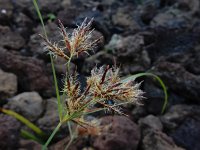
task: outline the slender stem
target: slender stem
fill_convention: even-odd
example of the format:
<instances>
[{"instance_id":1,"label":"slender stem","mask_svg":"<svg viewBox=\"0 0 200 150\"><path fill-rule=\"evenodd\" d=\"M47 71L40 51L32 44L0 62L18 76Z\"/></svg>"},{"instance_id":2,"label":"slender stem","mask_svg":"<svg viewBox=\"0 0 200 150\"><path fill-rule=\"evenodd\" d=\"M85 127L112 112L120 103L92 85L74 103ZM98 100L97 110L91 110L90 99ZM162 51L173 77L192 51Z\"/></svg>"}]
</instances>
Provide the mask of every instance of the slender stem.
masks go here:
<instances>
[{"instance_id":1,"label":"slender stem","mask_svg":"<svg viewBox=\"0 0 200 150\"><path fill-rule=\"evenodd\" d=\"M63 109L62 109L60 97L59 92L57 80L55 70L53 59L51 53L50 56L52 68L53 75L55 87L56 89L56 94L58 103L58 107L60 122L62 119L62 113ZM37 0L33 0L33 3L36 10L38 16L42 25L44 34L46 39L48 38L47 33L45 27L45 26L40 10L38 5Z\"/></svg>"},{"instance_id":2,"label":"slender stem","mask_svg":"<svg viewBox=\"0 0 200 150\"><path fill-rule=\"evenodd\" d=\"M70 140L65 148L65 150L67 150L73 141L74 139L74 135L72 135L72 138L71 136Z\"/></svg>"},{"instance_id":3,"label":"slender stem","mask_svg":"<svg viewBox=\"0 0 200 150\"><path fill-rule=\"evenodd\" d=\"M50 143L57 132L60 128L62 124L61 121L54 130L50 136L45 144L42 148L42 150L47 150L47 147Z\"/></svg>"},{"instance_id":4,"label":"slender stem","mask_svg":"<svg viewBox=\"0 0 200 150\"><path fill-rule=\"evenodd\" d=\"M67 75L69 75L70 71L70 65L72 57L70 56L68 61L67 64Z\"/></svg>"},{"instance_id":5,"label":"slender stem","mask_svg":"<svg viewBox=\"0 0 200 150\"><path fill-rule=\"evenodd\" d=\"M72 130L70 121L67 122L70 135L70 138L72 138Z\"/></svg>"},{"instance_id":6,"label":"slender stem","mask_svg":"<svg viewBox=\"0 0 200 150\"><path fill-rule=\"evenodd\" d=\"M63 110L60 97L58 86L58 82L57 81L55 69L53 59L51 54L50 56L52 69L54 81L54 83L56 91L57 100L58 104L57 103L58 106L58 110L60 122L62 120L62 116Z\"/></svg>"}]
</instances>

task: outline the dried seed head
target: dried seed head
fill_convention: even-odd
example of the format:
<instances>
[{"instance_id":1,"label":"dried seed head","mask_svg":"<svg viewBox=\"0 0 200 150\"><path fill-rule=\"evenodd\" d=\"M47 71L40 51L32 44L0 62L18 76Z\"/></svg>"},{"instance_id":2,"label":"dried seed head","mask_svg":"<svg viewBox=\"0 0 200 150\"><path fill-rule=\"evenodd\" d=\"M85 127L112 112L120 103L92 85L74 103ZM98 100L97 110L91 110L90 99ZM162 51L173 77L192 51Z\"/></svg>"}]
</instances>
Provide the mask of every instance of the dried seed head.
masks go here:
<instances>
[{"instance_id":1,"label":"dried seed head","mask_svg":"<svg viewBox=\"0 0 200 150\"><path fill-rule=\"evenodd\" d=\"M102 68L94 68L91 72L91 76L87 78L87 84L91 85L90 92L96 97L101 98L99 99L114 100L135 102L142 97L143 92L139 89L139 85L141 84L135 84L134 86L132 82L124 82L126 83L121 82L121 80L119 76L119 68L108 68L108 66L105 70L104 67L100 67Z\"/></svg>"},{"instance_id":2,"label":"dried seed head","mask_svg":"<svg viewBox=\"0 0 200 150\"><path fill-rule=\"evenodd\" d=\"M88 50L93 50L96 46L96 45L100 40L102 38L96 39L98 40L91 41L91 35L94 30L95 29L90 30L92 23L93 19L89 20L89 22L87 18L85 18L81 25L77 27L77 28L73 30L72 34L67 33L65 28L60 20L58 20L60 28L61 33L63 38L62 41L63 41L65 46L62 49L60 45L59 47L58 41L56 45L52 43L47 39L40 35L44 40L46 44L46 48L55 55L60 56L66 59L67 61L73 57L76 56L78 57L80 53L87 53L88 55ZM66 54L69 53L69 56Z\"/></svg>"}]
</instances>

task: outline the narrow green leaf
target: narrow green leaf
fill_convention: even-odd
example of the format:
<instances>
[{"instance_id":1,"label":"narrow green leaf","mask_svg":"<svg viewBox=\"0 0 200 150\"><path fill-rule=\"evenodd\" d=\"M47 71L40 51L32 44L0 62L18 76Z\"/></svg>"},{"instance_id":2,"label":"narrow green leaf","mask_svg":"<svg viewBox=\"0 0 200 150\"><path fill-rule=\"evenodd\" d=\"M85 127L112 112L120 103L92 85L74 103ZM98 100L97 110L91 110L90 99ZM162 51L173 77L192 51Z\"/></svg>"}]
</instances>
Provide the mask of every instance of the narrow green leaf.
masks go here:
<instances>
[{"instance_id":1,"label":"narrow green leaf","mask_svg":"<svg viewBox=\"0 0 200 150\"><path fill-rule=\"evenodd\" d=\"M133 75L130 76L122 80L122 82L127 82L132 80L132 81L139 77L146 76L150 76L155 78L160 84L163 89L165 95L164 102L163 104L161 113L163 114L166 109L166 108L168 101L168 96L167 89L164 83L160 77L152 73L147 73L149 72L145 73L140 73Z\"/></svg>"},{"instance_id":2,"label":"narrow green leaf","mask_svg":"<svg viewBox=\"0 0 200 150\"><path fill-rule=\"evenodd\" d=\"M37 0L33 0L33 3L36 10L38 16L42 25L44 34L47 39L47 35L44 23L40 10L38 5Z\"/></svg>"},{"instance_id":3,"label":"narrow green leaf","mask_svg":"<svg viewBox=\"0 0 200 150\"><path fill-rule=\"evenodd\" d=\"M53 59L51 54L50 53L50 57L52 69L53 74L54 84L56 90L56 94L58 103L58 109L60 121L62 120L63 107L62 106L60 97L58 85L57 80L55 69ZM43 19L38 5L37 0L33 0L33 3L37 13L42 25L44 34L47 39L47 35Z\"/></svg>"},{"instance_id":4,"label":"narrow green leaf","mask_svg":"<svg viewBox=\"0 0 200 150\"><path fill-rule=\"evenodd\" d=\"M27 119L21 115L11 110L7 110L7 109L0 108L0 111L15 118L24 124L31 129L37 134L41 137L45 137L46 135L43 131Z\"/></svg>"},{"instance_id":5,"label":"narrow green leaf","mask_svg":"<svg viewBox=\"0 0 200 150\"><path fill-rule=\"evenodd\" d=\"M40 138L39 138L31 133L27 131L22 129L20 134L22 134L20 135L26 139L32 140L41 144L42 146L45 142Z\"/></svg>"}]
</instances>

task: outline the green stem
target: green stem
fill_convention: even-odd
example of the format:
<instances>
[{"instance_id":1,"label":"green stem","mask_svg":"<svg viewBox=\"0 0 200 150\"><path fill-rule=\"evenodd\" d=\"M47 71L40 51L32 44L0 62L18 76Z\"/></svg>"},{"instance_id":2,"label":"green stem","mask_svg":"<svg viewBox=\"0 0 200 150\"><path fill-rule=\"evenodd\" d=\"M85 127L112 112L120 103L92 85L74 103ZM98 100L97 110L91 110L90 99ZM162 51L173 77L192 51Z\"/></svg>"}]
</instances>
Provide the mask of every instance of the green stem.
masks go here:
<instances>
[{"instance_id":1,"label":"green stem","mask_svg":"<svg viewBox=\"0 0 200 150\"><path fill-rule=\"evenodd\" d=\"M49 145L53 138L60 128L62 124L61 121L54 130L50 136L45 144L42 148L42 150L47 150L47 146Z\"/></svg>"},{"instance_id":2,"label":"green stem","mask_svg":"<svg viewBox=\"0 0 200 150\"><path fill-rule=\"evenodd\" d=\"M68 122L67 122L70 135L70 138L72 138L72 130L71 125L69 120Z\"/></svg>"},{"instance_id":3,"label":"green stem","mask_svg":"<svg viewBox=\"0 0 200 150\"><path fill-rule=\"evenodd\" d=\"M56 75L54 64L53 59L51 54L50 56L52 69L54 81L54 83L56 91L57 100L58 104L57 103L58 106L58 110L60 122L62 119L62 115L63 111L61 110L63 110L60 97L58 86Z\"/></svg>"}]
</instances>

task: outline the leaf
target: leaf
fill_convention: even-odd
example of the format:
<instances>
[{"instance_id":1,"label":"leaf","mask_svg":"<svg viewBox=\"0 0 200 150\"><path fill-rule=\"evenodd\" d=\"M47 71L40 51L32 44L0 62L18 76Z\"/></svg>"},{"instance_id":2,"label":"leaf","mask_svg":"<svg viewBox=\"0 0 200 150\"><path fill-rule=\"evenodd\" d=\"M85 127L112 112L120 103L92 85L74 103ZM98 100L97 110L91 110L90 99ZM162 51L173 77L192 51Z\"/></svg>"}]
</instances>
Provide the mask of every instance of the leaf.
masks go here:
<instances>
[{"instance_id":1,"label":"leaf","mask_svg":"<svg viewBox=\"0 0 200 150\"><path fill-rule=\"evenodd\" d=\"M24 124L31 129L38 135L41 137L46 137L46 134L38 127L27 119L21 115L11 110L7 110L7 109L0 108L0 111L6 114L15 118Z\"/></svg>"},{"instance_id":2,"label":"leaf","mask_svg":"<svg viewBox=\"0 0 200 150\"><path fill-rule=\"evenodd\" d=\"M162 88L165 95L164 102L162 108L161 114L163 114L165 112L168 101L168 96L167 89L164 83L160 77L152 73L148 73L148 72L146 73L140 73L133 75L130 76L122 80L121 82L126 82L133 81L137 78L144 76L150 76L155 78L160 84Z\"/></svg>"},{"instance_id":3,"label":"leaf","mask_svg":"<svg viewBox=\"0 0 200 150\"><path fill-rule=\"evenodd\" d=\"M25 138L25 139L29 139L37 142L41 144L42 146L45 142L40 138L39 138L31 133L27 131L22 129L21 132L21 136Z\"/></svg>"}]
</instances>

